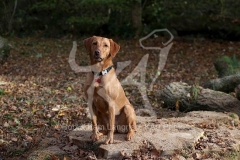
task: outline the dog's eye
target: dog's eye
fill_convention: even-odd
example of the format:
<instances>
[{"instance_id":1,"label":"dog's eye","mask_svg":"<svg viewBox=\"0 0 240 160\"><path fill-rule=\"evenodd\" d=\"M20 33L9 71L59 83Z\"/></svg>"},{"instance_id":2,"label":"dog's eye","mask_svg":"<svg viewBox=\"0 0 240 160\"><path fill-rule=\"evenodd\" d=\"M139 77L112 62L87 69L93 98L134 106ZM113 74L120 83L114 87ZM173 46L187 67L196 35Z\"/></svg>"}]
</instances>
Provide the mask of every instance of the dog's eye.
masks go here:
<instances>
[{"instance_id":1,"label":"dog's eye","mask_svg":"<svg viewBox=\"0 0 240 160\"><path fill-rule=\"evenodd\" d=\"M105 43L104 47L108 47L107 43L106 45Z\"/></svg>"},{"instance_id":2,"label":"dog's eye","mask_svg":"<svg viewBox=\"0 0 240 160\"><path fill-rule=\"evenodd\" d=\"M93 42L93 45L97 45L97 42Z\"/></svg>"}]
</instances>

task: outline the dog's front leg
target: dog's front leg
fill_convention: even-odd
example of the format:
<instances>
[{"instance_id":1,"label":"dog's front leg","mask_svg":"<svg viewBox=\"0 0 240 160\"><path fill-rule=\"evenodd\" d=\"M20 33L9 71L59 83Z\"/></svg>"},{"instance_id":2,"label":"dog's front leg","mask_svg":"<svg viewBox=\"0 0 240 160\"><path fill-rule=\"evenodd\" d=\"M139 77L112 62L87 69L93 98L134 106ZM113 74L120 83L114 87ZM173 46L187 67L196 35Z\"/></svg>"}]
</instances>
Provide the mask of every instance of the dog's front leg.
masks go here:
<instances>
[{"instance_id":1,"label":"dog's front leg","mask_svg":"<svg viewBox=\"0 0 240 160\"><path fill-rule=\"evenodd\" d=\"M92 133L91 138L94 142L95 141L99 140L99 137L103 134L98 131L97 121L97 117L95 113L96 112L95 109L97 108L93 107L93 95L94 89L93 87L89 87L88 91L87 89L88 99L88 107L91 115L92 121Z\"/></svg>"},{"instance_id":2,"label":"dog's front leg","mask_svg":"<svg viewBox=\"0 0 240 160\"><path fill-rule=\"evenodd\" d=\"M95 141L99 140L99 137L103 135L102 133L98 131L97 118L96 114L93 113L92 120L92 131L93 129L92 133L93 132L91 136L91 138L94 142Z\"/></svg>"},{"instance_id":3,"label":"dog's front leg","mask_svg":"<svg viewBox=\"0 0 240 160\"><path fill-rule=\"evenodd\" d=\"M108 106L108 121L109 119L107 126L108 135L106 140L105 143L106 144L113 143L113 136L115 129L115 110L116 104L114 100L109 96L110 95L105 92L107 91L103 89L99 89L97 93L107 102Z\"/></svg>"},{"instance_id":4,"label":"dog's front leg","mask_svg":"<svg viewBox=\"0 0 240 160\"><path fill-rule=\"evenodd\" d=\"M108 133L107 140L106 138L105 144L111 143L109 144L113 143L113 138L115 127L115 107L114 102L110 103L109 104L109 120Z\"/></svg>"}]
</instances>

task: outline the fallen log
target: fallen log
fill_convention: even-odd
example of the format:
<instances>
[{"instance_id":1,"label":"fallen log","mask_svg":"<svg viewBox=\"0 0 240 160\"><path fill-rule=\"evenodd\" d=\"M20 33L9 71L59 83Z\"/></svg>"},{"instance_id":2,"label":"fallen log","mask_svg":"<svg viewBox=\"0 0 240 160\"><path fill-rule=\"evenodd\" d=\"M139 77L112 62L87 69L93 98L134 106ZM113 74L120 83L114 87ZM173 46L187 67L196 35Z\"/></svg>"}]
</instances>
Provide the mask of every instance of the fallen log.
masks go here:
<instances>
[{"instance_id":1,"label":"fallen log","mask_svg":"<svg viewBox=\"0 0 240 160\"><path fill-rule=\"evenodd\" d=\"M217 111L221 112L225 111L229 112L233 112L239 115L240 117L240 101L234 97L230 95L223 92L210 90L211 89L205 89L199 86L191 86L185 83L179 82L173 82L161 91L160 95L161 99L164 103L164 106L170 108L174 108L179 109L179 110L184 112L200 110L209 111Z\"/></svg>"},{"instance_id":2,"label":"fallen log","mask_svg":"<svg viewBox=\"0 0 240 160\"><path fill-rule=\"evenodd\" d=\"M226 77L211 80L203 85L204 88L207 88L218 91L227 92L225 93L233 92L236 87L240 84L240 74L234 74L236 75L224 76Z\"/></svg>"}]
</instances>

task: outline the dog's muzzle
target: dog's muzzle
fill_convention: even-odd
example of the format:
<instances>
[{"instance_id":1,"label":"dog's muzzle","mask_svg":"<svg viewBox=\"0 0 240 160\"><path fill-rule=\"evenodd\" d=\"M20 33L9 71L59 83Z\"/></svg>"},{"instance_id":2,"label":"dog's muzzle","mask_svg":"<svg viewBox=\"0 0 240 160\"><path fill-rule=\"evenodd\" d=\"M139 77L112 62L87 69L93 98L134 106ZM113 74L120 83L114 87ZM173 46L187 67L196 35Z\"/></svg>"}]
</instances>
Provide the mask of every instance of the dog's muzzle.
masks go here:
<instances>
[{"instance_id":1,"label":"dog's muzzle","mask_svg":"<svg viewBox=\"0 0 240 160\"><path fill-rule=\"evenodd\" d=\"M102 58L101 58L100 54L101 56L101 54L100 50L96 50L94 53L94 59L99 62L100 62L104 59Z\"/></svg>"}]
</instances>

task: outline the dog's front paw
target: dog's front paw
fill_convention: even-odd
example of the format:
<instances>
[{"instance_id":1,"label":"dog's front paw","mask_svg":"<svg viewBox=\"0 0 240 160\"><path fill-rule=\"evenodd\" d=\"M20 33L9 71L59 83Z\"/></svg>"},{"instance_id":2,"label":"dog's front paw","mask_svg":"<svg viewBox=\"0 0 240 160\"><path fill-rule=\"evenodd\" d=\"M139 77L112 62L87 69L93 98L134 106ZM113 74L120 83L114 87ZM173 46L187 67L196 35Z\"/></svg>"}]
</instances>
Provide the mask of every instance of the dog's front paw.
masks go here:
<instances>
[{"instance_id":1,"label":"dog's front paw","mask_svg":"<svg viewBox=\"0 0 240 160\"><path fill-rule=\"evenodd\" d=\"M100 132L96 132L98 133L93 133L90 138L94 141L98 141L100 136L104 135Z\"/></svg>"},{"instance_id":2,"label":"dog's front paw","mask_svg":"<svg viewBox=\"0 0 240 160\"><path fill-rule=\"evenodd\" d=\"M113 142L113 136L108 136L106 140L105 139L105 144L112 144Z\"/></svg>"},{"instance_id":3,"label":"dog's front paw","mask_svg":"<svg viewBox=\"0 0 240 160\"><path fill-rule=\"evenodd\" d=\"M128 132L126 139L129 141L132 139L134 132L133 130L132 130Z\"/></svg>"}]
</instances>

